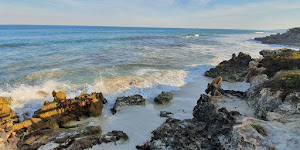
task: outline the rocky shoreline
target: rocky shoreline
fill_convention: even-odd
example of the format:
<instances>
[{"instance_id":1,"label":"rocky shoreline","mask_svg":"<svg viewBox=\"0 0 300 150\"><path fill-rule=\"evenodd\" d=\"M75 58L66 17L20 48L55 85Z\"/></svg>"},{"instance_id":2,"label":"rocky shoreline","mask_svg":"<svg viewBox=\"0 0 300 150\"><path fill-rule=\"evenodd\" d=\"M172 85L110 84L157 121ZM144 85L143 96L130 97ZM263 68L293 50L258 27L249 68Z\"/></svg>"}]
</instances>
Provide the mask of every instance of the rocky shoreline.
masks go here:
<instances>
[{"instance_id":1,"label":"rocky shoreline","mask_svg":"<svg viewBox=\"0 0 300 150\"><path fill-rule=\"evenodd\" d=\"M264 50L259 53L264 57L261 59L254 59L244 53L234 54L230 60L222 62L215 68L211 69L204 74L215 78L207 87L205 91L206 94L202 94L193 110L193 119L180 120L173 118L173 112L161 111L159 116L168 118L162 125L152 132L151 140L143 145L136 146L137 149L271 149L297 149L300 139L300 115L300 50L280 49L281 50L271 51ZM67 99L65 93L61 91L57 92L53 91L54 102L45 102L43 108L35 112L32 118L19 122L17 116L9 107L11 99L7 98L1 98L0 105L1 110L0 119L0 149L36 149L50 142L59 144L53 149L86 149L104 143L115 143L118 141L128 141L130 137L122 131L112 131L102 135L102 131L100 126L87 126L83 124L69 125L68 123L73 120L79 120L83 117L101 116L103 107L107 102L101 93L91 93L93 94L82 93L74 99ZM116 104L111 110L113 114L121 110L121 106L140 105L145 105L145 99L140 95L117 98ZM233 82L242 81L246 81L250 83L250 88L245 92L230 90L224 90L222 87L222 80ZM152 101L160 105L165 105L173 99L173 95L167 92L163 92Z\"/></svg>"},{"instance_id":2,"label":"rocky shoreline","mask_svg":"<svg viewBox=\"0 0 300 150\"><path fill-rule=\"evenodd\" d=\"M259 38L255 38L255 40L260 41L264 44L272 44L289 45L300 46L300 27L295 28L290 29L285 33L281 34L279 33L264 37Z\"/></svg>"}]
</instances>

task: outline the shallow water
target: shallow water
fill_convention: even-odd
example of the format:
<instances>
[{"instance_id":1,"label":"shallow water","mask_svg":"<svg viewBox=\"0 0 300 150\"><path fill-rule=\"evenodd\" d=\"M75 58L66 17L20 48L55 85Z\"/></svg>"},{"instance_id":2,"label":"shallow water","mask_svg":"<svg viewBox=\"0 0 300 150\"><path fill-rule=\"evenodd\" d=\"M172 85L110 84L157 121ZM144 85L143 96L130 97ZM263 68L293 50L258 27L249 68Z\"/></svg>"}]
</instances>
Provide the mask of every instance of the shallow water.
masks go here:
<instances>
[{"instance_id":1,"label":"shallow water","mask_svg":"<svg viewBox=\"0 0 300 150\"><path fill-rule=\"evenodd\" d=\"M103 92L105 96L109 101L109 107L113 104L117 96L140 94L148 98L152 98L158 95L162 91L180 90L181 87L195 78L201 76L205 70L225 59L229 59L233 53L241 52L246 52L255 57L258 57L258 52L262 49L276 49L282 46L260 44L252 39L270 34L265 31L243 30L197 29L157 28L100 27L70 26L14 26L0 25L0 96L9 96L13 98L12 107L20 116L26 112L27 116L20 117L30 117L34 111L42 107L44 100L52 101L53 99L51 94L52 90L62 90L67 92L68 98L73 98L83 92ZM37 94L42 92L49 95Z\"/></svg>"}]
</instances>

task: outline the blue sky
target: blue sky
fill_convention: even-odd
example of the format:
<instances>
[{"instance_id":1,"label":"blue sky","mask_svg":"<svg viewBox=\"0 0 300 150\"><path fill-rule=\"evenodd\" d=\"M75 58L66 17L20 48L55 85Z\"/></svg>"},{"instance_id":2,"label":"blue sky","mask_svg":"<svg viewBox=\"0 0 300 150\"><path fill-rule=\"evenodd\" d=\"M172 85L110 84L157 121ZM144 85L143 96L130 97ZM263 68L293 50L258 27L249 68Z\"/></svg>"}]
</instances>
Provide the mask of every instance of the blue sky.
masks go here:
<instances>
[{"instance_id":1,"label":"blue sky","mask_svg":"<svg viewBox=\"0 0 300 150\"><path fill-rule=\"evenodd\" d=\"M0 0L0 24L31 24L54 25L83 25L106 26L123 26L146 27L171 27L194 28L215 28L238 29L285 29L297 26L300 26L300 0Z\"/></svg>"}]
</instances>

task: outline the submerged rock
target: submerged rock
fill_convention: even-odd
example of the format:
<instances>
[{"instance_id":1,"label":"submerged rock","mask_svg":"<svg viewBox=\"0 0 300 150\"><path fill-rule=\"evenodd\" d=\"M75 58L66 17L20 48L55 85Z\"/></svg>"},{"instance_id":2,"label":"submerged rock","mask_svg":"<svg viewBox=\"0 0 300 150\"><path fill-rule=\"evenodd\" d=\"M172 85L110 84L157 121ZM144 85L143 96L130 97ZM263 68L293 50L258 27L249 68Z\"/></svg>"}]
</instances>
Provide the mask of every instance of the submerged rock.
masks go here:
<instances>
[{"instance_id":1,"label":"submerged rock","mask_svg":"<svg viewBox=\"0 0 300 150\"><path fill-rule=\"evenodd\" d=\"M154 102L158 103L159 104L165 104L169 102L173 99L173 94L169 92L163 92L157 96L154 100Z\"/></svg>"},{"instance_id":2,"label":"submerged rock","mask_svg":"<svg viewBox=\"0 0 300 150\"><path fill-rule=\"evenodd\" d=\"M118 97L114 106L111 110L114 115L118 110L119 112L122 106L138 105L145 105L145 99L140 95L133 95L135 96L122 97Z\"/></svg>"},{"instance_id":3,"label":"submerged rock","mask_svg":"<svg viewBox=\"0 0 300 150\"><path fill-rule=\"evenodd\" d=\"M248 65L252 58L247 54L240 52L238 56L237 56L234 54L233 54L231 59L222 62L217 66L214 68L212 68L204 73L206 74L204 75L215 78L221 75L224 81L235 82L243 82L247 74Z\"/></svg>"},{"instance_id":4,"label":"submerged rock","mask_svg":"<svg viewBox=\"0 0 300 150\"><path fill-rule=\"evenodd\" d=\"M163 117L170 118L174 115L172 114L174 113L165 111L160 111L160 117Z\"/></svg>"},{"instance_id":5,"label":"submerged rock","mask_svg":"<svg viewBox=\"0 0 300 150\"><path fill-rule=\"evenodd\" d=\"M300 28L298 27L290 29L285 33L281 34L277 33L278 34L273 34L269 36L259 38L255 38L255 40L260 41L264 44L276 44L287 45L291 45L300 46Z\"/></svg>"}]
</instances>

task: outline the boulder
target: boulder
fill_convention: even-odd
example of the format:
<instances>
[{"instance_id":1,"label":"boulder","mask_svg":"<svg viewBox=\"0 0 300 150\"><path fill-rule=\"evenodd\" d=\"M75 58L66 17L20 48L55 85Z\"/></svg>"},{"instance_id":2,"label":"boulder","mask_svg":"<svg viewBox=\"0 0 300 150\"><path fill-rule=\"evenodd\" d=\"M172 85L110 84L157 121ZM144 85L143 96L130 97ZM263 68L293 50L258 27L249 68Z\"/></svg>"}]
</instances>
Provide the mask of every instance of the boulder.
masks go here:
<instances>
[{"instance_id":1,"label":"boulder","mask_svg":"<svg viewBox=\"0 0 300 150\"><path fill-rule=\"evenodd\" d=\"M243 82L247 74L248 65L252 58L247 54L240 52L238 55L237 57L236 54L233 54L231 59L222 62L217 66L215 68L211 68L211 69L205 72L205 75L213 78L216 78L221 75L224 81L235 82Z\"/></svg>"},{"instance_id":2,"label":"boulder","mask_svg":"<svg viewBox=\"0 0 300 150\"><path fill-rule=\"evenodd\" d=\"M52 94L54 98L54 102L62 102L66 100L66 93L61 91L57 92L53 91Z\"/></svg>"},{"instance_id":3,"label":"boulder","mask_svg":"<svg viewBox=\"0 0 300 150\"><path fill-rule=\"evenodd\" d=\"M124 106L139 105L145 105L145 99L140 95L133 95L135 96L122 97L118 97L116 101L116 102L111 110L114 115L117 111L120 111L121 107Z\"/></svg>"},{"instance_id":4,"label":"boulder","mask_svg":"<svg viewBox=\"0 0 300 150\"><path fill-rule=\"evenodd\" d=\"M154 102L158 103L159 104L165 104L169 102L173 99L173 94L169 92L163 92L157 96L154 100Z\"/></svg>"}]
</instances>

